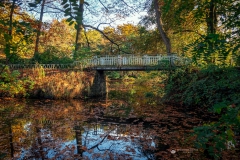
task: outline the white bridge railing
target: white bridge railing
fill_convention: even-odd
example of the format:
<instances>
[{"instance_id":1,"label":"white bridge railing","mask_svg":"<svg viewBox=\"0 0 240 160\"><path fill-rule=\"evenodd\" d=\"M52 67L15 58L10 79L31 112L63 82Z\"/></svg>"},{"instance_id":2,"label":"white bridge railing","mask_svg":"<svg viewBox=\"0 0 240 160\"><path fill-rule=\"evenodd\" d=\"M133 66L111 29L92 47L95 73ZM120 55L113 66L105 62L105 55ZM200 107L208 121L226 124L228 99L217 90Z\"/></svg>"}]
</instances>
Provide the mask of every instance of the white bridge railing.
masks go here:
<instances>
[{"instance_id":1,"label":"white bridge railing","mask_svg":"<svg viewBox=\"0 0 240 160\"><path fill-rule=\"evenodd\" d=\"M175 65L183 65L187 63L188 62L184 59L174 55L169 56L155 55L157 56L141 55L114 55L110 55L106 56L99 56L101 57L96 56L92 57L92 58L81 61L75 61L74 63L77 65L83 65L87 67L107 66L151 66L158 65L162 63L164 64Z\"/></svg>"},{"instance_id":2,"label":"white bridge railing","mask_svg":"<svg viewBox=\"0 0 240 160\"><path fill-rule=\"evenodd\" d=\"M82 61L75 61L74 63L66 64L11 64L7 65L12 69L31 68L37 68L41 67L47 69L51 69L72 68L83 68L94 67L113 66L117 66L115 67L124 66L152 66L156 65L167 66L181 66L187 64L189 61L187 59L178 57L178 56L173 55L169 56L155 55L157 56L145 55L108 55L106 56L95 56L91 58L80 60Z\"/></svg>"}]
</instances>

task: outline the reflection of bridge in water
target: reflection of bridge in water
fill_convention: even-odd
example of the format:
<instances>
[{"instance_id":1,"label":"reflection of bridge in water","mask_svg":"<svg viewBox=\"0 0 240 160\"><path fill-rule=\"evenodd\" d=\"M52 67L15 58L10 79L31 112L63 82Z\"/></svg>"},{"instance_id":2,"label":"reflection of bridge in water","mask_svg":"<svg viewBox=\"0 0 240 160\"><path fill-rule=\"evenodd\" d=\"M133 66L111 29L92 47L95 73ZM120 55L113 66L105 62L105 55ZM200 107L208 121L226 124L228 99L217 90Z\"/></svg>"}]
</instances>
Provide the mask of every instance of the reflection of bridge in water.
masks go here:
<instances>
[{"instance_id":1,"label":"reflection of bridge in water","mask_svg":"<svg viewBox=\"0 0 240 160\"><path fill-rule=\"evenodd\" d=\"M45 69L74 69L86 71L84 70L95 70L96 72L94 79L93 85L91 87L91 91L90 96L102 96L107 93L106 78L104 71L140 71L163 70L171 70L177 67L183 66L189 63L189 59L181 57L174 55L158 55L154 56L150 55L109 55L105 56L92 56L94 57L84 59L80 61L76 61L70 64L8 64L9 68L13 69L36 68L41 67Z\"/></svg>"}]
</instances>

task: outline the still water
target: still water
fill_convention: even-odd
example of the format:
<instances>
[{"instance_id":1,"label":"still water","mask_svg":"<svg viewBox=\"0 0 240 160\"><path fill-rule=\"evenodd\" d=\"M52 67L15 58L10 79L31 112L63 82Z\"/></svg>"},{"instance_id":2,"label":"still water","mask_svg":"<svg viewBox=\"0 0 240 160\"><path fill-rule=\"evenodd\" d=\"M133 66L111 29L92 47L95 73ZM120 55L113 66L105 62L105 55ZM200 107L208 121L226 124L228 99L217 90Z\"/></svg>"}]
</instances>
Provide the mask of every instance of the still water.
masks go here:
<instances>
[{"instance_id":1,"label":"still water","mask_svg":"<svg viewBox=\"0 0 240 160\"><path fill-rule=\"evenodd\" d=\"M91 99L83 101L79 100L64 101L58 100L27 100L5 99L0 99L0 159L19 159L17 160L31 159L35 160L42 159L86 159L95 160L122 159L129 159L138 160L157 159L157 156L166 154L171 156L170 149L178 144L178 139L175 137L175 142L172 136L180 136L184 128L180 128L177 123L181 118L186 119L181 114L177 114L175 111L168 115L160 112L167 109L159 105L156 98L152 92L146 95L146 87L136 86L132 84L127 84L123 85L119 84L118 89L110 90L108 96L103 99ZM167 115L168 122L163 120ZM161 123L158 121L162 118ZM189 127L187 126L184 131Z\"/></svg>"}]
</instances>

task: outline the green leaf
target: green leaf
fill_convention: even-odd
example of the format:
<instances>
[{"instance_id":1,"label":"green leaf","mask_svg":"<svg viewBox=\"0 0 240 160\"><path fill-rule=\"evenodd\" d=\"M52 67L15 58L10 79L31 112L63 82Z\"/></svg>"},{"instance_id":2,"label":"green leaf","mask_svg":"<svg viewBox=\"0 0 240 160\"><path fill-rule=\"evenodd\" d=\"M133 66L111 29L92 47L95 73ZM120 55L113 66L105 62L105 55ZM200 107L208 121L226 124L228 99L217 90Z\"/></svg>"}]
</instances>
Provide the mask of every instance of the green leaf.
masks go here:
<instances>
[{"instance_id":1,"label":"green leaf","mask_svg":"<svg viewBox=\"0 0 240 160\"><path fill-rule=\"evenodd\" d=\"M84 5L85 3L88 7L89 5L89 3L88 2L84 2Z\"/></svg>"},{"instance_id":2,"label":"green leaf","mask_svg":"<svg viewBox=\"0 0 240 160\"><path fill-rule=\"evenodd\" d=\"M73 7L73 11L74 10L78 11L79 8L77 7Z\"/></svg>"},{"instance_id":3,"label":"green leaf","mask_svg":"<svg viewBox=\"0 0 240 160\"><path fill-rule=\"evenodd\" d=\"M65 14L69 13L68 14L70 15L71 14L70 10L71 12L71 8L68 8L65 10Z\"/></svg>"},{"instance_id":4,"label":"green leaf","mask_svg":"<svg viewBox=\"0 0 240 160\"><path fill-rule=\"evenodd\" d=\"M64 1L60 4L63 5L67 3L67 0L62 0Z\"/></svg>"},{"instance_id":5,"label":"green leaf","mask_svg":"<svg viewBox=\"0 0 240 160\"><path fill-rule=\"evenodd\" d=\"M78 25L76 23L74 27L76 30L78 29Z\"/></svg>"},{"instance_id":6,"label":"green leaf","mask_svg":"<svg viewBox=\"0 0 240 160\"><path fill-rule=\"evenodd\" d=\"M62 7L65 9L69 7L69 4L66 4Z\"/></svg>"},{"instance_id":7,"label":"green leaf","mask_svg":"<svg viewBox=\"0 0 240 160\"><path fill-rule=\"evenodd\" d=\"M220 114L223 108L227 108L227 105L224 103L217 103L219 104L215 104L213 107L213 111L216 113Z\"/></svg>"},{"instance_id":8,"label":"green leaf","mask_svg":"<svg viewBox=\"0 0 240 160\"><path fill-rule=\"evenodd\" d=\"M30 7L37 7L37 4L35 3L28 3Z\"/></svg>"},{"instance_id":9,"label":"green leaf","mask_svg":"<svg viewBox=\"0 0 240 160\"><path fill-rule=\"evenodd\" d=\"M72 2L72 6L78 7L78 4L74 2L73 4Z\"/></svg>"},{"instance_id":10,"label":"green leaf","mask_svg":"<svg viewBox=\"0 0 240 160\"><path fill-rule=\"evenodd\" d=\"M226 132L227 136L228 136L228 140L231 141L233 140L234 132L230 129L229 128Z\"/></svg>"},{"instance_id":11,"label":"green leaf","mask_svg":"<svg viewBox=\"0 0 240 160\"><path fill-rule=\"evenodd\" d=\"M74 22L75 21L71 21L69 24L70 27Z\"/></svg>"},{"instance_id":12,"label":"green leaf","mask_svg":"<svg viewBox=\"0 0 240 160\"><path fill-rule=\"evenodd\" d=\"M73 18L71 17L70 17L65 21L70 22L71 22Z\"/></svg>"}]
</instances>

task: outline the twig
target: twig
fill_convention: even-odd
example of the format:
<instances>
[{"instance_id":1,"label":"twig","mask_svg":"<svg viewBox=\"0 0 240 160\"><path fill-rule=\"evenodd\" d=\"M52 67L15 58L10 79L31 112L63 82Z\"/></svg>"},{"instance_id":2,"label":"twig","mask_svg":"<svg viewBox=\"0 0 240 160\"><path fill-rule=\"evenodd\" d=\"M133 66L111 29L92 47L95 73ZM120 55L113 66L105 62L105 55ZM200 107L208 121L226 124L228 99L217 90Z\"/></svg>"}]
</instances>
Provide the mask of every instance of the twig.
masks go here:
<instances>
[{"instance_id":1,"label":"twig","mask_svg":"<svg viewBox=\"0 0 240 160\"><path fill-rule=\"evenodd\" d=\"M101 30L97 28L90 25L83 25L84 27L88 27L93 29L99 32L107 39L113 44L117 46L119 51L121 51L128 54L132 54L130 53L120 49L120 45L115 42L110 38Z\"/></svg>"},{"instance_id":2,"label":"twig","mask_svg":"<svg viewBox=\"0 0 240 160\"><path fill-rule=\"evenodd\" d=\"M112 131L112 130L108 132L100 142L88 149L89 150L93 149L99 146L107 137Z\"/></svg>"},{"instance_id":3,"label":"twig","mask_svg":"<svg viewBox=\"0 0 240 160\"><path fill-rule=\"evenodd\" d=\"M104 7L107 12L109 11L107 7L100 1L102 0L99 0L99 1L103 7Z\"/></svg>"}]
</instances>

